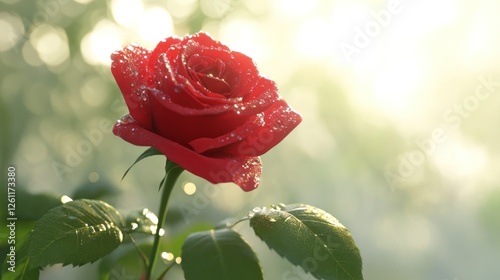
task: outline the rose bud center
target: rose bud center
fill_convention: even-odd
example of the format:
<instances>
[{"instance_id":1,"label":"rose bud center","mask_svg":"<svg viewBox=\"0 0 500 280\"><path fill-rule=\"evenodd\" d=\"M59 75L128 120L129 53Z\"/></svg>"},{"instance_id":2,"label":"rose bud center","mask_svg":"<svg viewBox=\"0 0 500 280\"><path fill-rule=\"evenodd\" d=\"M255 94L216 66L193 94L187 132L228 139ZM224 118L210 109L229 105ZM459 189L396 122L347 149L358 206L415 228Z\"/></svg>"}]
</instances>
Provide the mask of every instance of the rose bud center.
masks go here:
<instances>
[{"instance_id":1,"label":"rose bud center","mask_svg":"<svg viewBox=\"0 0 500 280\"><path fill-rule=\"evenodd\" d=\"M222 98L228 97L231 92L231 88L229 84L225 81L224 76L225 63L220 60L205 56L201 56L196 54L189 58L187 65L188 73L191 79L192 79L212 93L220 94Z\"/></svg>"}]
</instances>

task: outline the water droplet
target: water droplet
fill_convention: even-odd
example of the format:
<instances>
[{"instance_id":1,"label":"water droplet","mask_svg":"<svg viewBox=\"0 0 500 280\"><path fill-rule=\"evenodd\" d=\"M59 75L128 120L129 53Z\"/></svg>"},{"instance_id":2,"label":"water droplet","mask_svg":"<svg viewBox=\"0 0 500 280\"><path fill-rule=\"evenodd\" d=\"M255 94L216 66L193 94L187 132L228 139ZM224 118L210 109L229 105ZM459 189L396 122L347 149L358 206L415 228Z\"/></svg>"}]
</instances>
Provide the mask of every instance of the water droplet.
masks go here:
<instances>
[{"instance_id":1,"label":"water droplet","mask_svg":"<svg viewBox=\"0 0 500 280\"><path fill-rule=\"evenodd\" d=\"M278 206L282 209L283 209L287 206L283 203L279 203Z\"/></svg>"},{"instance_id":2,"label":"water droplet","mask_svg":"<svg viewBox=\"0 0 500 280\"><path fill-rule=\"evenodd\" d=\"M132 221L131 226L132 228L130 229L135 230L137 227L138 229L138 224L133 222Z\"/></svg>"},{"instance_id":3,"label":"water droplet","mask_svg":"<svg viewBox=\"0 0 500 280\"><path fill-rule=\"evenodd\" d=\"M254 207L252 210L252 212L257 213L263 210L262 208L258 207Z\"/></svg>"},{"instance_id":4,"label":"water droplet","mask_svg":"<svg viewBox=\"0 0 500 280\"><path fill-rule=\"evenodd\" d=\"M71 220L73 220L78 219L74 216L69 216L67 217Z\"/></svg>"},{"instance_id":5,"label":"water droplet","mask_svg":"<svg viewBox=\"0 0 500 280\"><path fill-rule=\"evenodd\" d=\"M129 114L124 115L119 121L122 124L129 124L135 122L135 121L131 115Z\"/></svg>"},{"instance_id":6,"label":"water droplet","mask_svg":"<svg viewBox=\"0 0 500 280\"><path fill-rule=\"evenodd\" d=\"M65 195L63 195L60 200L62 201L60 202L64 204L68 202L73 201L71 198Z\"/></svg>"},{"instance_id":7,"label":"water droplet","mask_svg":"<svg viewBox=\"0 0 500 280\"><path fill-rule=\"evenodd\" d=\"M269 221L272 222L276 222L276 219L272 218L270 218Z\"/></svg>"}]
</instances>

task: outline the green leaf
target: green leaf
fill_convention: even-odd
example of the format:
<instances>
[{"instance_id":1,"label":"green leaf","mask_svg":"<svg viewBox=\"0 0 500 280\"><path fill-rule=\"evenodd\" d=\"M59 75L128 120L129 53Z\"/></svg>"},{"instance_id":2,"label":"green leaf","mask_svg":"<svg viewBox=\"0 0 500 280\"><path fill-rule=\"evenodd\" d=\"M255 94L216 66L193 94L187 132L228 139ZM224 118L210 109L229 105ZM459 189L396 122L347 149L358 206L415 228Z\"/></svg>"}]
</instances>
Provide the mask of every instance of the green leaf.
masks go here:
<instances>
[{"instance_id":1,"label":"green leaf","mask_svg":"<svg viewBox=\"0 0 500 280\"><path fill-rule=\"evenodd\" d=\"M13 266L9 265L10 257L8 254L11 254L10 246L7 247L7 254L6 259L2 267L2 273L0 278L4 280L33 280L39 278L39 268L30 269L30 258L28 254L28 246L29 234L22 242L17 241L20 243L19 247L15 248L15 268L8 268Z\"/></svg>"},{"instance_id":2,"label":"green leaf","mask_svg":"<svg viewBox=\"0 0 500 280\"><path fill-rule=\"evenodd\" d=\"M125 226L124 231L129 233L134 232L146 233L147 234L154 235L157 229L158 219L156 215L152 212L146 208L134 211L127 215L125 219Z\"/></svg>"},{"instance_id":3,"label":"green leaf","mask_svg":"<svg viewBox=\"0 0 500 280\"><path fill-rule=\"evenodd\" d=\"M305 271L309 272L318 279L337 280L362 280L362 261L359 250L349 232L336 218L322 210L309 205L301 204L281 205L254 209L249 215L250 223L256 234L272 249L295 265L301 266Z\"/></svg>"},{"instance_id":4,"label":"green leaf","mask_svg":"<svg viewBox=\"0 0 500 280\"><path fill-rule=\"evenodd\" d=\"M123 180L133 166L140 161L148 157L156 155L161 155L162 153L156 149L152 147L150 147L138 157L134 163L127 169L122 178L122 180Z\"/></svg>"},{"instance_id":5,"label":"green leaf","mask_svg":"<svg viewBox=\"0 0 500 280\"><path fill-rule=\"evenodd\" d=\"M186 280L232 280L236 279L241 280L256 280L263 279L262 271L257 258L255 254L247 243L238 233L231 229L225 229L205 231L192 234L187 238L182 250L182 266Z\"/></svg>"},{"instance_id":6,"label":"green leaf","mask_svg":"<svg viewBox=\"0 0 500 280\"><path fill-rule=\"evenodd\" d=\"M180 256L182 251L182 247L184 244L188 236L194 232L206 231L212 229L214 225L207 223L196 223L177 233L172 233L172 231L167 231L161 244L161 249L168 252L173 254L175 256Z\"/></svg>"},{"instance_id":7,"label":"green leaf","mask_svg":"<svg viewBox=\"0 0 500 280\"><path fill-rule=\"evenodd\" d=\"M123 239L123 235L120 229L124 226L123 220L120 214L110 205L102 201L90 200L83 199L69 202L51 210L36 222L30 241L29 252L31 259L31 267L41 267L58 263L65 265L70 264L77 266L92 262L108 254L119 246Z\"/></svg>"}]
</instances>

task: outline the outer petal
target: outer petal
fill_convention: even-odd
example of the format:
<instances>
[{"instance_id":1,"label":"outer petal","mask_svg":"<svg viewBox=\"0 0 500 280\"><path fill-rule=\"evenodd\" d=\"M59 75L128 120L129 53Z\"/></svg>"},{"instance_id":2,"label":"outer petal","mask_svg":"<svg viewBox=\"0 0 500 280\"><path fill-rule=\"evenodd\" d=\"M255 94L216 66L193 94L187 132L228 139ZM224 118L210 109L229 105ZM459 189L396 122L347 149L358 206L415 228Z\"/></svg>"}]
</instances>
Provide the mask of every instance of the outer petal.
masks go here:
<instances>
[{"instance_id":1,"label":"outer petal","mask_svg":"<svg viewBox=\"0 0 500 280\"><path fill-rule=\"evenodd\" d=\"M150 61L149 66L150 69L154 69L156 63L161 55L171 51L175 49L180 49L179 43L181 42L181 39L176 37L169 37L159 42L153 51L150 57Z\"/></svg>"},{"instance_id":2,"label":"outer petal","mask_svg":"<svg viewBox=\"0 0 500 280\"><path fill-rule=\"evenodd\" d=\"M136 45L132 44L123 49L124 50L114 52L111 56L112 61L111 68L112 73L123 95L130 113L137 121L147 128L151 128L151 115L145 89L151 82L151 78L149 74L147 65L151 51L148 50Z\"/></svg>"},{"instance_id":3,"label":"outer petal","mask_svg":"<svg viewBox=\"0 0 500 280\"><path fill-rule=\"evenodd\" d=\"M202 138L194 140L189 143L195 151L202 153L220 154L226 156L259 156L265 153L282 141L302 120L300 115L291 109L285 101L279 100L266 111L251 118L242 126L231 132L216 138Z\"/></svg>"},{"instance_id":4,"label":"outer petal","mask_svg":"<svg viewBox=\"0 0 500 280\"><path fill-rule=\"evenodd\" d=\"M245 191L251 191L258 187L262 171L262 166L259 158L242 156L233 158L210 158L197 153L185 147L145 129L136 121L131 117L127 115L115 124L113 131L115 135L119 136L129 143L140 146L151 146L159 150L169 159L188 171L213 183L217 183L234 182Z\"/></svg>"}]
</instances>

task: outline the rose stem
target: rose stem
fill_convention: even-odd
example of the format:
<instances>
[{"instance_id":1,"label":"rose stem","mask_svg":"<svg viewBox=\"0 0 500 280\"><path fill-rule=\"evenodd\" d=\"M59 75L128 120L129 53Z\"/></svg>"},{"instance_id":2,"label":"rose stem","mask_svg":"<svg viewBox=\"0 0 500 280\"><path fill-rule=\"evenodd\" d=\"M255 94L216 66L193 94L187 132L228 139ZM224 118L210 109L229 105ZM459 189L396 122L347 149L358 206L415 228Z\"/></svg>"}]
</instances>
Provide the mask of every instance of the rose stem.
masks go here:
<instances>
[{"instance_id":1,"label":"rose stem","mask_svg":"<svg viewBox=\"0 0 500 280\"><path fill-rule=\"evenodd\" d=\"M153 245L151 253L150 258L149 266L147 270L145 279L150 280L152 275L157 258L158 254L157 253L159 247L160 241L160 231L162 227L166 217L168 201L171 193L176 182L181 173L185 170L183 169L173 162L167 159L165 169L166 173L161 185L160 186L163 190L160 205L158 218L158 222Z\"/></svg>"}]
</instances>

